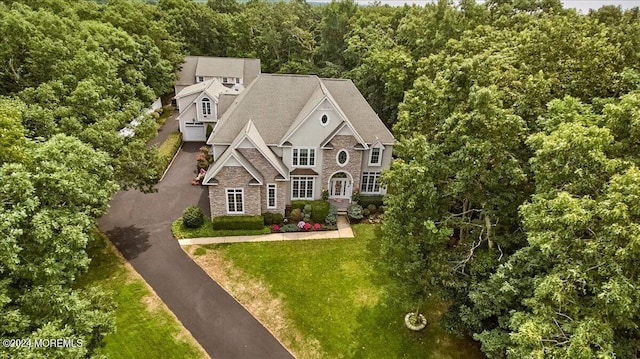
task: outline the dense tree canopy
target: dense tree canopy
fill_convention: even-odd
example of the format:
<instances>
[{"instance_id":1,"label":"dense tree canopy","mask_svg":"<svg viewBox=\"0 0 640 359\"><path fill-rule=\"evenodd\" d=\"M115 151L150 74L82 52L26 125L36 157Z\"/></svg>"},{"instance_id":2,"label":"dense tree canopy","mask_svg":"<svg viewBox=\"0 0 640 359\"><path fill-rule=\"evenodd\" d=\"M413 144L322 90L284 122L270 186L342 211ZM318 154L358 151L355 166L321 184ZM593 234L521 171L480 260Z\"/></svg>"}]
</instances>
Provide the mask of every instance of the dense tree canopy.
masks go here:
<instances>
[{"instance_id":1,"label":"dense tree canopy","mask_svg":"<svg viewBox=\"0 0 640 359\"><path fill-rule=\"evenodd\" d=\"M639 356L638 254L640 131L640 9L626 10L609 6L583 14L564 8L559 0L438 1L424 6L359 6L352 1L337 1L317 7L300 0L284 2L217 0L197 2L187 0L131 1L10 0L0 3L0 235L0 305L6 315L0 318L0 335L11 336L43 335L84 338L88 345L63 357L87 357L110 327L109 308L100 292L78 293L69 288L89 262L85 249L94 223L117 187L151 191L159 176L156 151L144 145L155 132L155 121L145 117L132 138L119 137L118 130L135 118L158 96L170 92L183 55L260 57L263 72L304 73L351 78L398 140L393 168L382 176L389 190L381 259L419 303L436 291L452 303L444 321L450 329L477 339L488 357L629 358Z\"/></svg>"}]
</instances>

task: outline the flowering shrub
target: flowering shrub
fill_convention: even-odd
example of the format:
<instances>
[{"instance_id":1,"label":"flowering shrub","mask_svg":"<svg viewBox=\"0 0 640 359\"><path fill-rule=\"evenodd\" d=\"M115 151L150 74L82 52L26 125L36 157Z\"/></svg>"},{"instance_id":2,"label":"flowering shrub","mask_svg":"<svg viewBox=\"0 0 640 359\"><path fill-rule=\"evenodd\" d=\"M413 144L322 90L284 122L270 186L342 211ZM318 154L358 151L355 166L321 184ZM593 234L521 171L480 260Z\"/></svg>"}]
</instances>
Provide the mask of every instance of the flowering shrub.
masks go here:
<instances>
[{"instance_id":1,"label":"flowering shrub","mask_svg":"<svg viewBox=\"0 0 640 359\"><path fill-rule=\"evenodd\" d=\"M315 223L313 227L313 229L317 231L321 230L321 224L319 223Z\"/></svg>"},{"instance_id":2,"label":"flowering shrub","mask_svg":"<svg viewBox=\"0 0 640 359\"><path fill-rule=\"evenodd\" d=\"M275 232L279 232L280 230L280 226L276 224L274 224L271 228L272 231Z\"/></svg>"},{"instance_id":3,"label":"flowering shrub","mask_svg":"<svg viewBox=\"0 0 640 359\"><path fill-rule=\"evenodd\" d=\"M299 227L297 228L303 229L306 223L303 221L299 221L297 225Z\"/></svg>"},{"instance_id":4,"label":"flowering shrub","mask_svg":"<svg viewBox=\"0 0 640 359\"><path fill-rule=\"evenodd\" d=\"M305 223L303 227L303 228L305 231L309 231L312 227L310 223Z\"/></svg>"},{"instance_id":5,"label":"flowering shrub","mask_svg":"<svg viewBox=\"0 0 640 359\"><path fill-rule=\"evenodd\" d=\"M353 192L352 195L352 202L354 203L358 203L361 199L361 195L358 187L356 187Z\"/></svg>"}]
</instances>

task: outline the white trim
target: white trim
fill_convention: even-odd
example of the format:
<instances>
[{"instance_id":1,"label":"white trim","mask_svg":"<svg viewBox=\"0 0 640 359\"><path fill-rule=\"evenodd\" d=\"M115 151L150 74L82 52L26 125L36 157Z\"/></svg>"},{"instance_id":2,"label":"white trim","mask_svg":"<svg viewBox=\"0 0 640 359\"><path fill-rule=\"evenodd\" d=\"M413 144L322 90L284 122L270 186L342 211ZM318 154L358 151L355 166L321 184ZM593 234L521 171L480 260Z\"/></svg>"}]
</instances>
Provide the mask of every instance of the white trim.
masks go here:
<instances>
[{"instance_id":1,"label":"white trim","mask_svg":"<svg viewBox=\"0 0 640 359\"><path fill-rule=\"evenodd\" d=\"M266 208L270 209L274 209L277 208L277 185L272 183L268 184L267 183L266 196ZM274 201L274 205L272 206L269 205L269 194L270 188L273 188L274 192L274 196L273 197Z\"/></svg>"},{"instance_id":2,"label":"white trim","mask_svg":"<svg viewBox=\"0 0 640 359\"><path fill-rule=\"evenodd\" d=\"M244 193L244 189L242 188L225 188L225 192L226 212L228 214L244 214L245 212L244 210L245 206ZM229 191L233 191L234 197L234 211L230 211L229 208ZM239 192L241 196L241 211L237 211L238 204L237 203L235 195L238 193L237 191L239 191Z\"/></svg>"},{"instance_id":3,"label":"white trim","mask_svg":"<svg viewBox=\"0 0 640 359\"><path fill-rule=\"evenodd\" d=\"M384 149L381 144L379 147L377 144L370 148L369 153L368 165L378 167L382 165L382 160ZM378 162L374 163L372 160L373 154L375 149L379 149Z\"/></svg>"},{"instance_id":4,"label":"white trim","mask_svg":"<svg viewBox=\"0 0 640 359\"><path fill-rule=\"evenodd\" d=\"M354 182L353 177L349 172L343 170L339 170L339 171L334 172L329 176L327 184L327 188L329 192L330 195L331 191L331 181L334 175L338 174L339 173L345 173L347 176L347 182L345 190L345 197L331 197L331 196L328 198L338 198L347 199L349 204L350 202L351 204L351 195L353 190L353 186Z\"/></svg>"},{"instance_id":5,"label":"white trim","mask_svg":"<svg viewBox=\"0 0 640 359\"><path fill-rule=\"evenodd\" d=\"M291 184L291 199L294 200L313 200L315 196L313 195L315 194L316 178L318 176L291 176L290 182ZM312 180L311 193L311 197L306 197L294 196L294 182L299 181L304 178L305 182L309 180L310 179ZM305 194L306 194L307 190L306 185L305 183ZM298 194L300 194L300 188L298 188Z\"/></svg>"},{"instance_id":6,"label":"white trim","mask_svg":"<svg viewBox=\"0 0 640 359\"><path fill-rule=\"evenodd\" d=\"M338 165L338 166L342 167L346 166L349 162L350 157L349 152L345 149L343 148L339 150L336 155L336 162ZM339 156L342 152L346 153L346 157L347 155L345 162L341 164L339 160Z\"/></svg>"},{"instance_id":7,"label":"white trim","mask_svg":"<svg viewBox=\"0 0 640 359\"><path fill-rule=\"evenodd\" d=\"M293 147L291 150L291 167L298 168L311 168L316 167L317 161L317 157L318 151L316 147ZM307 155L307 165L300 165L300 154L299 156L300 150L306 150L304 149L308 150ZM298 164L294 164L294 160L295 156L294 153L297 149L298 153ZM315 152L314 153L313 157L309 156L309 150L313 150ZM313 158L313 163L313 165L309 164L311 158Z\"/></svg>"},{"instance_id":8,"label":"white trim","mask_svg":"<svg viewBox=\"0 0 640 359\"><path fill-rule=\"evenodd\" d=\"M366 171L361 173L361 185L360 192L363 194L378 194L382 193L382 188L379 183L380 175L381 177L381 172L379 171ZM364 180L365 174L370 180L372 177L373 181L373 191L367 191L365 187ZM378 187L378 191L375 191L376 184ZM367 186L369 183L369 181L367 181Z\"/></svg>"}]
</instances>

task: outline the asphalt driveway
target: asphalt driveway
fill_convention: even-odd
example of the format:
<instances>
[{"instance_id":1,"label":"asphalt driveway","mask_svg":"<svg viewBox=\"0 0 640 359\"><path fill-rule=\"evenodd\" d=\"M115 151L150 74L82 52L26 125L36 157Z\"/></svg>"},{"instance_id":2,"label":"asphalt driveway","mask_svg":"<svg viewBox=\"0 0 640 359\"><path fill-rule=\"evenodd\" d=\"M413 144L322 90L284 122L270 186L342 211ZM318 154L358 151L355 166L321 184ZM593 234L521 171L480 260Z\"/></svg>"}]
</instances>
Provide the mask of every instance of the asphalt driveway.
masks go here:
<instances>
[{"instance_id":1,"label":"asphalt driveway","mask_svg":"<svg viewBox=\"0 0 640 359\"><path fill-rule=\"evenodd\" d=\"M132 190L117 193L111 201L109 212L99 220L100 227L137 271L148 283L213 359L294 358L251 314L250 314L183 252L178 243L171 235L170 225L188 205L198 205L203 209L208 208L207 188L191 185L190 180L194 175L195 155L202 143L186 143L162 181L157 185L158 193L146 194Z\"/></svg>"}]
</instances>

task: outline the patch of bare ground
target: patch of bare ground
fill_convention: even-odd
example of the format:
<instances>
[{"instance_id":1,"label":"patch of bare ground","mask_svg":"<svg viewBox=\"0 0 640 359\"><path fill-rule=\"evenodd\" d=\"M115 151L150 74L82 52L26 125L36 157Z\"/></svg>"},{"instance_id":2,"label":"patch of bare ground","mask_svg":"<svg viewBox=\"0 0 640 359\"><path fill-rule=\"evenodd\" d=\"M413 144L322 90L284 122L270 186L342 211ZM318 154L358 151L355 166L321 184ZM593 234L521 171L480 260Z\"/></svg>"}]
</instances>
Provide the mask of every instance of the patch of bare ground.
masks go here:
<instances>
[{"instance_id":1,"label":"patch of bare ground","mask_svg":"<svg viewBox=\"0 0 640 359\"><path fill-rule=\"evenodd\" d=\"M318 340L314 338L306 338L295 328L291 320L287 318L286 310L281 298L273 295L261 281L248 275L234 265L231 261L225 260L223 253L215 249L206 249L206 254L201 254L205 248L198 250L199 256L193 253L202 246L193 245L184 247L185 252L215 281L227 291L273 334L296 358L317 359L326 357Z\"/></svg>"},{"instance_id":2,"label":"patch of bare ground","mask_svg":"<svg viewBox=\"0 0 640 359\"><path fill-rule=\"evenodd\" d=\"M176 339L179 341L183 341L191 344L199 350L202 358L212 359L211 358L201 345L183 325L175 315L162 301L154 290L120 253L111 242L107 240L106 242L109 249L117 256L119 261L123 264L126 269L126 282L129 283L135 280L140 280L147 288L150 294L141 298L141 302L146 306L148 312L153 313L163 310L171 315L175 321L179 326L180 330L177 335Z\"/></svg>"}]
</instances>

